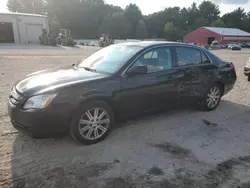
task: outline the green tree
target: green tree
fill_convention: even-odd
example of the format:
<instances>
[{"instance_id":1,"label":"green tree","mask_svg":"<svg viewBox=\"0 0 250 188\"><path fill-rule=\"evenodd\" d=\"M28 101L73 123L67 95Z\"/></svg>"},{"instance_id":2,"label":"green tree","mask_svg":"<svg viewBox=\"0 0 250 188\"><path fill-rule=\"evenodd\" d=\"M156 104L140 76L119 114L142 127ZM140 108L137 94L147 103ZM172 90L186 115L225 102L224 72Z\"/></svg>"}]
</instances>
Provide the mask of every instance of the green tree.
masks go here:
<instances>
[{"instance_id":1,"label":"green tree","mask_svg":"<svg viewBox=\"0 0 250 188\"><path fill-rule=\"evenodd\" d=\"M45 12L44 10L46 1L44 0L8 0L7 2L7 6L10 11L15 12L33 13L40 14L44 14Z\"/></svg>"},{"instance_id":2,"label":"green tree","mask_svg":"<svg viewBox=\"0 0 250 188\"><path fill-rule=\"evenodd\" d=\"M180 13L181 11L179 7L169 7L171 8L167 8L163 11L158 12L148 16L145 19L147 28L149 35L149 37L158 38L163 38L165 37L165 33L163 29L165 26L167 22L171 22L177 27L181 29L183 26L183 21L180 19L182 18Z\"/></svg>"},{"instance_id":3,"label":"green tree","mask_svg":"<svg viewBox=\"0 0 250 188\"><path fill-rule=\"evenodd\" d=\"M100 4L104 5L104 0L80 0L81 4L82 3L86 3L94 5L100 5ZM78 1L79 1L79 0L75 0Z\"/></svg>"},{"instance_id":4,"label":"green tree","mask_svg":"<svg viewBox=\"0 0 250 188\"><path fill-rule=\"evenodd\" d=\"M217 20L219 18L220 12L219 7L211 2L212 1L203 1L199 6L199 11L202 18L206 19L209 23L210 24Z\"/></svg>"},{"instance_id":5,"label":"green tree","mask_svg":"<svg viewBox=\"0 0 250 188\"><path fill-rule=\"evenodd\" d=\"M100 33L108 33L114 37L116 38L125 39L128 37L131 31L132 27L131 23L127 20L123 13L124 12L117 12L113 14L106 17L103 22L100 28Z\"/></svg>"},{"instance_id":6,"label":"green tree","mask_svg":"<svg viewBox=\"0 0 250 188\"><path fill-rule=\"evenodd\" d=\"M148 36L148 34L145 22L143 21L145 20L139 20L139 21L136 28L136 38L143 39L147 38Z\"/></svg>"},{"instance_id":7,"label":"green tree","mask_svg":"<svg viewBox=\"0 0 250 188\"><path fill-rule=\"evenodd\" d=\"M198 8L196 3L193 3L188 9L186 15L184 15L184 20L186 17L186 23L188 26L188 32L189 32L196 29L202 25L200 21L205 19L202 19Z\"/></svg>"},{"instance_id":8,"label":"green tree","mask_svg":"<svg viewBox=\"0 0 250 188\"><path fill-rule=\"evenodd\" d=\"M7 6L11 12L18 12L44 14L48 15L49 20L50 30L56 33L61 28L66 28L71 29L72 33L75 38L98 38L101 32L107 32L118 38L126 38L130 37L135 38L166 38L169 40L178 40L182 39L184 35L202 26L228 27L238 28L250 32L250 12L246 13L244 9L240 8L237 9L220 17L220 11L218 6L207 0L202 2L197 8L197 3L192 3L190 7L186 8L174 7L170 7L158 12L149 15L143 16L139 7L135 4L129 4L124 10L120 7L106 4L104 0L8 0Z\"/></svg>"},{"instance_id":9,"label":"green tree","mask_svg":"<svg viewBox=\"0 0 250 188\"><path fill-rule=\"evenodd\" d=\"M163 26L162 25L159 21L160 13L155 13L144 17L148 33L148 37L153 38L155 38L160 37L160 33L163 33L163 31L161 31Z\"/></svg>"},{"instance_id":10,"label":"green tree","mask_svg":"<svg viewBox=\"0 0 250 188\"><path fill-rule=\"evenodd\" d=\"M12 12L21 12L22 11L22 7L19 1L20 0L8 0L7 5L8 9Z\"/></svg>"},{"instance_id":11,"label":"green tree","mask_svg":"<svg viewBox=\"0 0 250 188\"><path fill-rule=\"evenodd\" d=\"M219 19L217 20L211 24L211 26L216 27L226 27L226 25L222 19Z\"/></svg>"},{"instance_id":12,"label":"green tree","mask_svg":"<svg viewBox=\"0 0 250 188\"><path fill-rule=\"evenodd\" d=\"M100 27L102 24L104 19L109 15L111 15L116 12L122 12L123 10L119 7L106 4L101 0L46 0L47 2L46 11L49 17L51 25L55 23L59 24L63 28L67 28L72 30L72 33L75 38L98 38L100 34Z\"/></svg>"},{"instance_id":13,"label":"green tree","mask_svg":"<svg viewBox=\"0 0 250 188\"><path fill-rule=\"evenodd\" d=\"M200 17L202 18L197 18L193 24L193 28L192 26L193 29L191 30L194 30L200 27L207 26L209 26L209 23L207 19Z\"/></svg>"},{"instance_id":14,"label":"green tree","mask_svg":"<svg viewBox=\"0 0 250 188\"><path fill-rule=\"evenodd\" d=\"M240 8L237 8L237 9L229 13L225 14L222 18L226 25L231 28L237 28L250 31L249 25L249 22L247 14L246 14L244 9Z\"/></svg>"},{"instance_id":15,"label":"green tree","mask_svg":"<svg viewBox=\"0 0 250 188\"><path fill-rule=\"evenodd\" d=\"M176 38L176 27L174 26L172 22L167 22L164 28L165 36L166 39L169 40L175 40Z\"/></svg>"},{"instance_id":16,"label":"green tree","mask_svg":"<svg viewBox=\"0 0 250 188\"><path fill-rule=\"evenodd\" d=\"M246 23L245 26L247 26L246 31L250 32L250 27L248 27L248 26L250 22L250 10L246 15L246 17L244 21Z\"/></svg>"},{"instance_id":17,"label":"green tree","mask_svg":"<svg viewBox=\"0 0 250 188\"><path fill-rule=\"evenodd\" d=\"M124 13L124 15L127 19L132 25L131 37L134 38L136 35L136 27L139 21L142 17L142 14L140 8L135 4L130 4L125 8Z\"/></svg>"}]
</instances>

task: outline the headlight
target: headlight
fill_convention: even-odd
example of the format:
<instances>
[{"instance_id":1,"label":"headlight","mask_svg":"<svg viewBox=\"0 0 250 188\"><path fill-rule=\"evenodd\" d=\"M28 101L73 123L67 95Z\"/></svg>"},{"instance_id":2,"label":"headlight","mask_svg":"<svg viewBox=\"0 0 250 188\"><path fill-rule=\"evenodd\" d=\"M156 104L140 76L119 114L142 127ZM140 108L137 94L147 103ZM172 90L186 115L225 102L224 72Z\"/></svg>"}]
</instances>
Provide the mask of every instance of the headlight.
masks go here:
<instances>
[{"instance_id":1,"label":"headlight","mask_svg":"<svg viewBox=\"0 0 250 188\"><path fill-rule=\"evenodd\" d=\"M56 96L58 94L45 94L43 95L39 95L29 98L25 103L23 107L23 109L39 109L46 108L53 100Z\"/></svg>"}]
</instances>

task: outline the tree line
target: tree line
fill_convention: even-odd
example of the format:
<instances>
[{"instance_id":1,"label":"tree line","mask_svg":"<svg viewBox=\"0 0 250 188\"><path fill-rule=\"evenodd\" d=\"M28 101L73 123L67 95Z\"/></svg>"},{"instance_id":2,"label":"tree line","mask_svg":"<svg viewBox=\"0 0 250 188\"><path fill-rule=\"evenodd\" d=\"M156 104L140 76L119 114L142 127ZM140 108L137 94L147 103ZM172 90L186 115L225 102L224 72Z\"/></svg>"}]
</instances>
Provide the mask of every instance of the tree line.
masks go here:
<instances>
[{"instance_id":1,"label":"tree line","mask_svg":"<svg viewBox=\"0 0 250 188\"><path fill-rule=\"evenodd\" d=\"M246 13L244 9L239 8L220 17L220 11L218 6L210 1L204 1L198 6L195 2L189 8L171 7L166 9L149 15L143 15L139 7L135 4L130 4L124 9L118 6L115 6L108 4L103 0L8 0L7 5L9 11L16 12L42 14L47 15L49 19L50 30L55 33L59 31L60 28L66 28L71 30L74 38L82 38L89 39L98 38L101 33L107 33L117 39L122 39L133 38L137 39L156 38L162 38L173 41L182 40L185 35L198 28L204 26L223 27L238 28L250 32L250 12Z\"/></svg>"}]
</instances>

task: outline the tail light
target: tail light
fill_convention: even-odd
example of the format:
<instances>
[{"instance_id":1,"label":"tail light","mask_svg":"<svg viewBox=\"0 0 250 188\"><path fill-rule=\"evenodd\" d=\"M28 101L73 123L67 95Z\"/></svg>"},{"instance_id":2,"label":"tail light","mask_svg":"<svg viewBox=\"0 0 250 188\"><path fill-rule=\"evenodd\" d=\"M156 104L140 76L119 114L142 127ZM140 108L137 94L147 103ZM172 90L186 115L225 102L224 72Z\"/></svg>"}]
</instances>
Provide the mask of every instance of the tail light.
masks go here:
<instances>
[{"instance_id":1,"label":"tail light","mask_svg":"<svg viewBox=\"0 0 250 188\"><path fill-rule=\"evenodd\" d=\"M236 72L236 69L233 63L231 63L233 72Z\"/></svg>"}]
</instances>

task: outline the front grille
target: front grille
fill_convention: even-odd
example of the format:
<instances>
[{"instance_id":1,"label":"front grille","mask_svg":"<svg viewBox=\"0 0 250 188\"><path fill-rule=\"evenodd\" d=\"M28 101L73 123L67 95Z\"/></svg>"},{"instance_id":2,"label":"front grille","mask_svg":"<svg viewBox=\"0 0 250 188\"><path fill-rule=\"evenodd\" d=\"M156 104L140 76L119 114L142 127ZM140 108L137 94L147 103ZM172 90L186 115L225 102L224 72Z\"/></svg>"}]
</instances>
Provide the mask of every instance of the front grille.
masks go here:
<instances>
[{"instance_id":1,"label":"front grille","mask_svg":"<svg viewBox=\"0 0 250 188\"><path fill-rule=\"evenodd\" d=\"M22 98L20 95L21 94L18 94L17 90L13 87L10 93L9 98L9 102L11 107L14 108L15 108L18 103L19 105L19 103Z\"/></svg>"}]
</instances>

